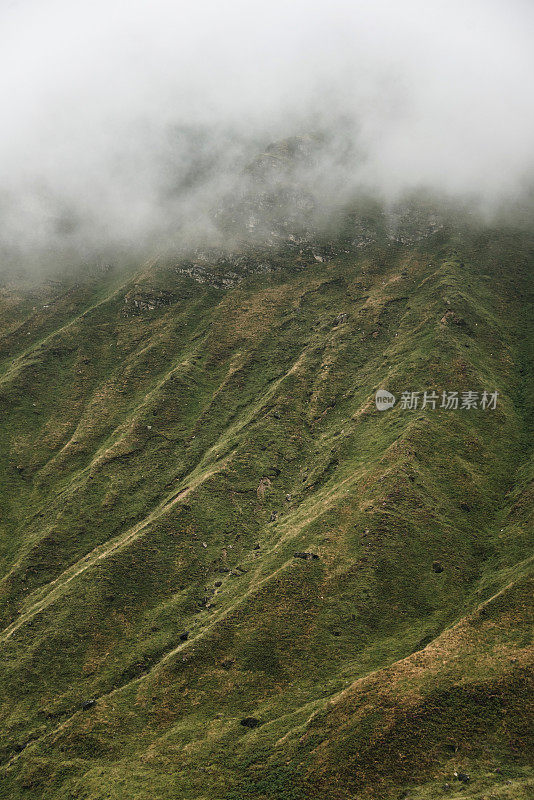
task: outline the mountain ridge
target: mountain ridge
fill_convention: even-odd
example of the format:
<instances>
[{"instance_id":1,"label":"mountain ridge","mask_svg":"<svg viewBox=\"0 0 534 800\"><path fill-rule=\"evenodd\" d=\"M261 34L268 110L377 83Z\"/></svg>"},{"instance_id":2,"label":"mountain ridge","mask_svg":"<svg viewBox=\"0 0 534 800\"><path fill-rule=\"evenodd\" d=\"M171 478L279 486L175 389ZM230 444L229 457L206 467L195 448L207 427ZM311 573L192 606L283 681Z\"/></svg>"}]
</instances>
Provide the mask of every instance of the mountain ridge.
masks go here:
<instances>
[{"instance_id":1,"label":"mountain ridge","mask_svg":"<svg viewBox=\"0 0 534 800\"><path fill-rule=\"evenodd\" d=\"M239 266L205 258L212 281L188 273L190 261L153 260L136 274L112 270L31 290L5 286L0 299L0 404L2 408L0 537L2 640L3 791L11 797L169 797L213 800L472 797L527 798L531 785L524 703L529 699L528 584L531 535L531 402L529 397L531 316L525 301L531 290L532 238L522 231L451 225L401 241L375 240L360 247L341 238L329 251L314 243L302 254L300 245L256 259L269 268L239 276ZM378 387L393 391L499 391L496 410L376 410L373 396ZM471 783L461 788L453 769L467 770Z\"/></svg>"}]
</instances>

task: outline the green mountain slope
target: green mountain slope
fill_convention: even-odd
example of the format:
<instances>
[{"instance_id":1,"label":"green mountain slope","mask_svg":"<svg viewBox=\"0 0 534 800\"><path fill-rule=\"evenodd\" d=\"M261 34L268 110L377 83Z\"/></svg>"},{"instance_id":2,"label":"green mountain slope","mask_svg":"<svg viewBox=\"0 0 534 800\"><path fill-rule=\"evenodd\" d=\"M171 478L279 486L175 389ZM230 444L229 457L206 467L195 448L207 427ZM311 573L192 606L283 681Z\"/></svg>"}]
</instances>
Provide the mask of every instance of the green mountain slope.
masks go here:
<instances>
[{"instance_id":1,"label":"green mountain slope","mask_svg":"<svg viewBox=\"0 0 534 800\"><path fill-rule=\"evenodd\" d=\"M0 461L1 765L0 796L12 798L267 800L472 797L526 800L530 791L528 711L531 646L532 439L529 280L533 263L533 238L511 229L486 230L472 225L394 242L384 237L359 247L290 248L244 257L238 263L154 261L137 273L110 272L25 290L6 284L0 295ZM496 409L375 409L374 392L382 387L400 397L403 391L499 391ZM468 785L454 779L454 770L470 774Z\"/></svg>"}]
</instances>

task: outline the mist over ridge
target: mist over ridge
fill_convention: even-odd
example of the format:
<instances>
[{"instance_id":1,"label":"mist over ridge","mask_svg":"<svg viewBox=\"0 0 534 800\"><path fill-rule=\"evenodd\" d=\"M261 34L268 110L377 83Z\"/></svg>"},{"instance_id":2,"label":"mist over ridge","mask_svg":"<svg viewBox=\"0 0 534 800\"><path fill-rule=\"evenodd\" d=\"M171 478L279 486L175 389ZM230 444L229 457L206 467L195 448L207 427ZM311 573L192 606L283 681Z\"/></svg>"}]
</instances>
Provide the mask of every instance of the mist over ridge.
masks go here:
<instances>
[{"instance_id":1,"label":"mist over ridge","mask_svg":"<svg viewBox=\"0 0 534 800\"><path fill-rule=\"evenodd\" d=\"M259 192L277 200L263 203L264 225L269 228L269 207L284 202L295 218L318 225L355 196L372 193L389 202L419 187L443 195L466 198L487 211L518 201L529 189L534 171L534 102L532 98L534 10L527 2L373 2L253 3L235 2L225 6L207 0L197 3L98 1L85 8L58 0L39 3L29 0L7 4L1 12L0 96L6 112L0 136L0 247L5 257L39 262L62 253L73 259L111 250L141 251L221 242L232 233L220 223L222 210ZM308 142L306 157L282 159L268 147L273 143L293 141ZM248 220L240 227L241 238L255 225ZM266 155L261 171L253 166Z\"/></svg>"}]
</instances>

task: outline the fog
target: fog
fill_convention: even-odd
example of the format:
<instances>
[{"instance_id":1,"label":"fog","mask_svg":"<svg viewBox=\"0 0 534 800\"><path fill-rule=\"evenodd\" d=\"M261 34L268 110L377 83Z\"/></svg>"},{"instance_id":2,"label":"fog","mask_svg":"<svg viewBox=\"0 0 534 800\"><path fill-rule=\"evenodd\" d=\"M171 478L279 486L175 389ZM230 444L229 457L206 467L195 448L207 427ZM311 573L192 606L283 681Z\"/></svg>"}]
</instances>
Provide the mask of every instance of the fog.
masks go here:
<instances>
[{"instance_id":1,"label":"fog","mask_svg":"<svg viewBox=\"0 0 534 800\"><path fill-rule=\"evenodd\" d=\"M528 0L365 0L249 1L93 0L85 3L60 0L14 0L4 3L0 12L0 95L3 111L0 132L0 253L38 262L67 253L73 260L108 251L179 247L221 239L220 210L249 192L257 179L251 165L270 144L297 135L312 143L309 153L294 166L290 181L314 198L314 212L327 218L333 208L366 190L390 200L417 186L471 200L487 210L514 201L530 187L534 174L534 5ZM311 213L305 204L298 213Z\"/></svg>"}]
</instances>

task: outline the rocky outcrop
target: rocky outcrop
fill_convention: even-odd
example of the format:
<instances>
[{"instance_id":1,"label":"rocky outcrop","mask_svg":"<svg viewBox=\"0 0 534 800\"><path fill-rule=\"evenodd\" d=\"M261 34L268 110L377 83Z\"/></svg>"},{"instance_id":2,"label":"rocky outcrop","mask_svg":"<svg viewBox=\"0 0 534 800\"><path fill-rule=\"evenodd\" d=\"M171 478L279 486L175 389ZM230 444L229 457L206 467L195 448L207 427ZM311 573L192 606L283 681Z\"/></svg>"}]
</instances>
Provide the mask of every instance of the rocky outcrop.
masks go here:
<instances>
[{"instance_id":1,"label":"rocky outcrop","mask_svg":"<svg viewBox=\"0 0 534 800\"><path fill-rule=\"evenodd\" d=\"M172 305L176 299L174 295L169 291L140 287L137 286L125 296L123 312L125 316L132 316L141 314L145 312L149 312Z\"/></svg>"}]
</instances>

